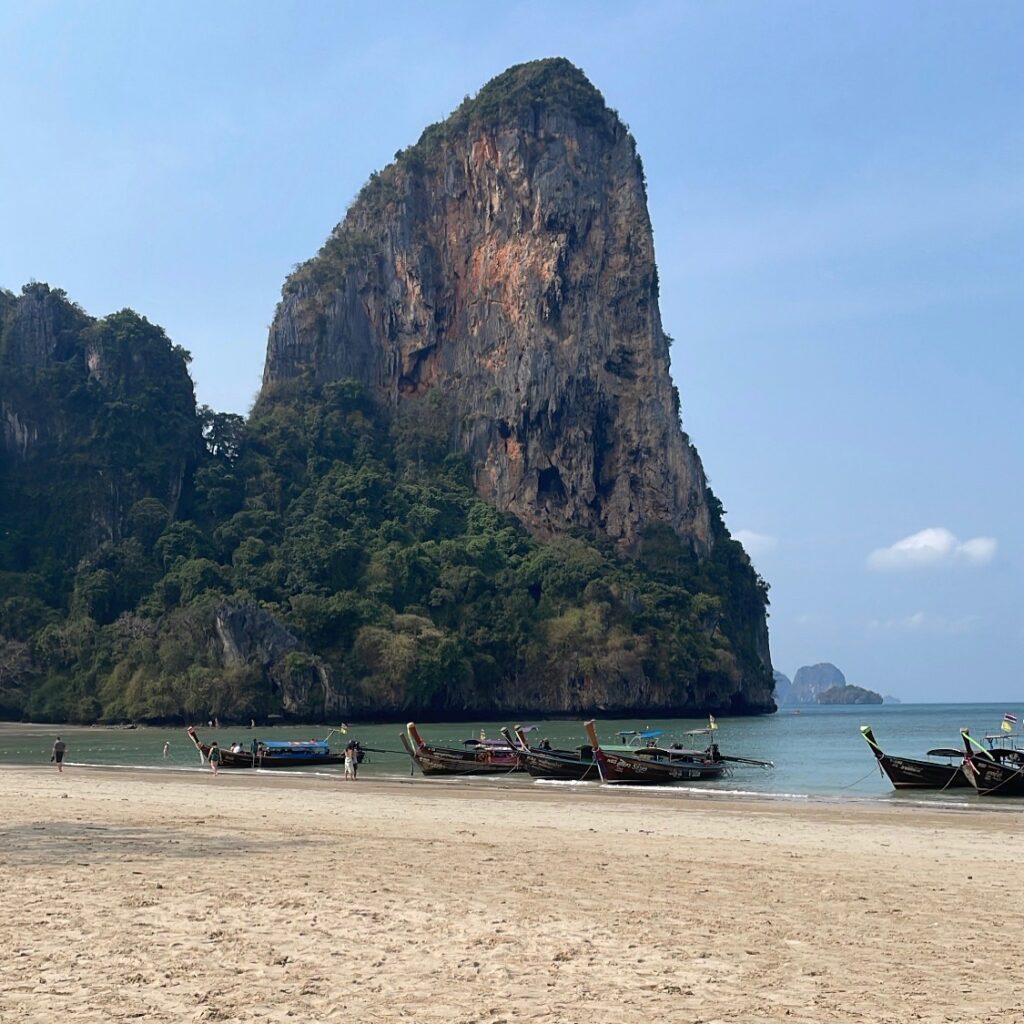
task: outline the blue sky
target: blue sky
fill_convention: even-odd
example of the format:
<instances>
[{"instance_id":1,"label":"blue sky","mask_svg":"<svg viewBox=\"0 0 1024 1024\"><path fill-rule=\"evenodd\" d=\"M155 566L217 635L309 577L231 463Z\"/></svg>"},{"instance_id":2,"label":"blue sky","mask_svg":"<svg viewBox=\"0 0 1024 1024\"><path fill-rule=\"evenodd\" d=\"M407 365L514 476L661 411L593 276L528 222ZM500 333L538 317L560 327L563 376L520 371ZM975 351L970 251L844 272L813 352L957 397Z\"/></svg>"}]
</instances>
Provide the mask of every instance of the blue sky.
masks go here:
<instances>
[{"instance_id":1,"label":"blue sky","mask_svg":"<svg viewBox=\"0 0 1024 1024\"><path fill-rule=\"evenodd\" d=\"M199 399L221 409L245 411L258 389L266 336L282 281L293 265L313 254L370 173L508 64L557 53L580 65L630 125L645 161L664 312L686 427L701 451L710 479L772 588L772 659L790 676L800 664L832 660L855 682L910 700L995 699L1024 709L1024 485L1024 287L1024 7L1014 3L777 2L561 3L344 5L333 3L1 3L0 285L15 289L31 278L57 284L96 316L129 305L150 317L191 351Z\"/></svg>"}]
</instances>

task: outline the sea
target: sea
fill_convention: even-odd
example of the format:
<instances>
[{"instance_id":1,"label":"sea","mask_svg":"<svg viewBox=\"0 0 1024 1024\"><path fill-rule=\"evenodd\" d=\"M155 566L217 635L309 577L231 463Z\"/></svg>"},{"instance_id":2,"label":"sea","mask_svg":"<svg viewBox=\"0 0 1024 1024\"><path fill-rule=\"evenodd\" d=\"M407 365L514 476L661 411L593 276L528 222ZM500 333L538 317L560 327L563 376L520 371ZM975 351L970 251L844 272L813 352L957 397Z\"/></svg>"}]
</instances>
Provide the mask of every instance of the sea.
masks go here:
<instances>
[{"instance_id":1,"label":"sea","mask_svg":"<svg viewBox=\"0 0 1024 1024\"><path fill-rule=\"evenodd\" d=\"M735 766L729 777L672 788L680 797L706 799L737 797L800 801L871 801L898 804L931 804L949 808L976 807L978 799L969 789L940 792L895 792L880 771L858 728L870 724L881 749L893 754L922 758L931 747L960 747L960 729L967 726L975 737L998 733L1007 710L1024 720L1024 700L1018 707L989 703L784 708L770 717L718 717L715 737L723 753L772 762L774 767ZM167 772L208 772L182 727L119 728L0 723L0 765L47 765L55 736L67 742L66 765ZM372 749L360 769L361 778L422 778L404 751L399 737L405 723L362 725L354 722L330 738L339 747L352 738ZM546 737L554 747L573 747L586 742L579 720L535 720L524 722L419 723L425 741L454 747L475 736L499 737L501 725L526 724L537 726L530 734L532 744ZM222 726L218 729L196 722L198 734L205 743L216 738L223 748L238 740L248 749L252 740L323 739L331 727L322 725ZM598 720L598 733L606 743L616 743L619 730L663 730L662 743L676 738L687 747L703 747L708 738L688 733L708 727L708 719L670 719ZM601 783L564 783L534 780L522 773L474 778L472 784L564 787L597 786ZM329 784L342 779L340 766L263 770L307 774ZM1024 798L981 802L1024 809ZM459 785L468 780L444 778L443 784ZM1024 746L1024 734L1017 732L1017 741Z\"/></svg>"}]
</instances>

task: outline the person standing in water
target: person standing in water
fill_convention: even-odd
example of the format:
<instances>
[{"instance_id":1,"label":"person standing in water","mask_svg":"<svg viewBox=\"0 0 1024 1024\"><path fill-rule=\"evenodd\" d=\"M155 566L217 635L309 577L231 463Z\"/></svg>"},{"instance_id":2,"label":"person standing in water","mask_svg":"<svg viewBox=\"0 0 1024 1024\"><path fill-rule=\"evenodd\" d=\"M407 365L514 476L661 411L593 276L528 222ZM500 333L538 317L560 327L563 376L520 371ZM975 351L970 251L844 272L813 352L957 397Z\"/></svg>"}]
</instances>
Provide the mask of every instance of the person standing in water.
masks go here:
<instances>
[{"instance_id":1,"label":"person standing in water","mask_svg":"<svg viewBox=\"0 0 1024 1024\"><path fill-rule=\"evenodd\" d=\"M218 745L217 741L213 741L210 748L208 756L208 760L210 764L213 775L217 776L221 759L221 751Z\"/></svg>"},{"instance_id":2,"label":"person standing in water","mask_svg":"<svg viewBox=\"0 0 1024 1024\"><path fill-rule=\"evenodd\" d=\"M66 749L66 745L59 735L57 736L52 748L51 763L55 761L59 773L62 773L62 763Z\"/></svg>"},{"instance_id":3,"label":"person standing in water","mask_svg":"<svg viewBox=\"0 0 1024 1024\"><path fill-rule=\"evenodd\" d=\"M168 757L170 744L169 741L165 741L163 748L163 756L165 759Z\"/></svg>"}]
</instances>

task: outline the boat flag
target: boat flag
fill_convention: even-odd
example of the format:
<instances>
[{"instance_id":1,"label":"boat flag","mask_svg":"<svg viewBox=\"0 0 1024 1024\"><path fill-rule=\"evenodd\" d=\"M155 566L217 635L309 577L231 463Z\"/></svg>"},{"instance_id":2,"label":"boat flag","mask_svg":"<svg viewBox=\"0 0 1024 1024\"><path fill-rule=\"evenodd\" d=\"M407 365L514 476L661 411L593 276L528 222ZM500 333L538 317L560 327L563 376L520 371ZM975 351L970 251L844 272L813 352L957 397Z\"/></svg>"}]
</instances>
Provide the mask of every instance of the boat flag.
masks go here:
<instances>
[{"instance_id":1,"label":"boat flag","mask_svg":"<svg viewBox=\"0 0 1024 1024\"><path fill-rule=\"evenodd\" d=\"M339 728L339 732L343 735L348 733L348 727L346 723L341 723Z\"/></svg>"},{"instance_id":2,"label":"boat flag","mask_svg":"<svg viewBox=\"0 0 1024 1024\"><path fill-rule=\"evenodd\" d=\"M718 726L714 716L715 715L709 714L709 730L717 730Z\"/></svg>"},{"instance_id":3,"label":"boat flag","mask_svg":"<svg viewBox=\"0 0 1024 1024\"><path fill-rule=\"evenodd\" d=\"M1018 720L1016 716L1010 712L1005 712L1001 726L1001 727L1004 732L1012 732Z\"/></svg>"}]
</instances>

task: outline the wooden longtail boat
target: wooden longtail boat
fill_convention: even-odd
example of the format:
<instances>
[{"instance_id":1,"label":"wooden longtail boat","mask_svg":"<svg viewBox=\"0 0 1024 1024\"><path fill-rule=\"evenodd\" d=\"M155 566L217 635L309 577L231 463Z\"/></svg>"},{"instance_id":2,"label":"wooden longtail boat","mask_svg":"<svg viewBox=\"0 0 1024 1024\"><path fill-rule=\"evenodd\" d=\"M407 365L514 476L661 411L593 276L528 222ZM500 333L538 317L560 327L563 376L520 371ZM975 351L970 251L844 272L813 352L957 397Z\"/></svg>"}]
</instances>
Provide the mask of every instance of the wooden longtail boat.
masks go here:
<instances>
[{"instance_id":1,"label":"wooden longtail boat","mask_svg":"<svg viewBox=\"0 0 1024 1024\"><path fill-rule=\"evenodd\" d=\"M320 765L342 764L345 759L344 750L332 751L328 742L335 729L325 739L305 741L254 741L248 751L233 751L227 747L220 748L220 768L281 768ZM210 745L201 742L196 733L195 728L190 726L187 731L190 738L205 760L209 757ZM363 750L357 745L357 751L361 754Z\"/></svg>"},{"instance_id":2,"label":"wooden longtail boat","mask_svg":"<svg viewBox=\"0 0 1024 1024\"><path fill-rule=\"evenodd\" d=\"M593 721L587 721L584 726L603 780L615 784L673 784L719 778L727 772L727 765L717 752L717 745L712 743L706 752L681 751L658 747L641 747L628 754L601 748Z\"/></svg>"},{"instance_id":3,"label":"wooden longtail boat","mask_svg":"<svg viewBox=\"0 0 1024 1024\"><path fill-rule=\"evenodd\" d=\"M948 788L970 787L970 783L963 770L963 753L957 748L936 748L926 752L929 757L938 756L956 759L956 764L899 757L885 754L876 742L871 726L860 726L860 731L878 762L880 768L896 789L921 789L944 790Z\"/></svg>"},{"instance_id":4,"label":"wooden longtail boat","mask_svg":"<svg viewBox=\"0 0 1024 1024\"><path fill-rule=\"evenodd\" d=\"M600 781L600 771L592 749L588 744L572 749L554 749L543 746L530 746L522 729L517 726L513 735L506 727L500 731L511 747L517 751L526 770L532 777L568 781Z\"/></svg>"},{"instance_id":5,"label":"wooden longtail boat","mask_svg":"<svg viewBox=\"0 0 1024 1024\"><path fill-rule=\"evenodd\" d=\"M981 796L1024 796L1024 751L1012 745L1012 736L985 736L989 744L987 748L970 736L965 728L961 733L965 747L963 770L970 783Z\"/></svg>"},{"instance_id":6,"label":"wooden longtail boat","mask_svg":"<svg viewBox=\"0 0 1024 1024\"><path fill-rule=\"evenodd\" d=\"M518 752L504 740L489 740L484 738L464 740L462 748L429 745L422 738L415 724L410 722L400 737L404 747L424 775L479 775L504 774L526 770Z\"/></svg>"}]
</instances>

